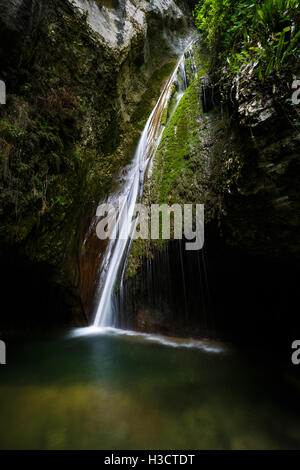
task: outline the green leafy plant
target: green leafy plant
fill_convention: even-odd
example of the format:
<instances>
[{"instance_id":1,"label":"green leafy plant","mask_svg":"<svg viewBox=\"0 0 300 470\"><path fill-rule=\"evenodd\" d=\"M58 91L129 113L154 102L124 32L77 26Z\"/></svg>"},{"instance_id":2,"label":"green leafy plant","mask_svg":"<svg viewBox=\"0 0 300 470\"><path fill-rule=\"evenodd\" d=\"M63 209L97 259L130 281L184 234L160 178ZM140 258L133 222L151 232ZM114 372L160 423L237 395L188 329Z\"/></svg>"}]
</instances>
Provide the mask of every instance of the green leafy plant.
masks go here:
<instances>
[{"instance_id":1,"label":"green leafy plant","mask_svg":"<svg viewBox=\"0 0 300 470\"><path fill-rule=\"evenodd\" d=\"M299 25L299 0L263 0L255 1L251 0L245 1L219 0L202 0L196 7L194 12L196 24L209 51L218 63L225 63L230 76L236 74L242 64L254 64L254 72L262 82L272 73L279 74L282 69L298 58L299 50L298 49L300 36Z\"/></svg>"}]
</instances>

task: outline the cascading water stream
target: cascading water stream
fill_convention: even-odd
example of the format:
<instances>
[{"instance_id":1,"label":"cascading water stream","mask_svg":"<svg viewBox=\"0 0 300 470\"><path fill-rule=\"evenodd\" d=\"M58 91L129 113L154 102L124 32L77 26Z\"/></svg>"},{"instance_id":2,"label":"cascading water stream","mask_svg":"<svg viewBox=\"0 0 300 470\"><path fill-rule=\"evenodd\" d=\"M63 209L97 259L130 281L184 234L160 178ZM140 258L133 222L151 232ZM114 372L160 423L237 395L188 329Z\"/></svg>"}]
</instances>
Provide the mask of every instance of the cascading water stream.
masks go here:
<instances>
[{"instance_id":1,"label":"cascading water stream","mask_svg":"<svg viewBox=\"0 0 300 470\"><path fill-rule=\"evenodd\" d=\"M114 295L114 287L120 270L124 264L124 260L128 255L131 243L131 234L135 229L138 220L132 220L135 212L135 206L137 199L142 197L145 174L150 165L163 133L161 129L161 122L162 114L168 103L170 96L172 86L176 80L177 74L181 74L181 79L183 83L183 90L179 90L178 97L174 109L175 109L184 93L187 83L184 62L184 54L180 59L173 73L167 82L145 126L132 162L127 169L122 193L117 193L109 199L115 203L121 195L122 201L117 214L116 223L103 263L102 273L105 277L99 302L94 322L94 327L110 327L114 326L114 316L116 309Z\"/></svg>"}]
</instances>

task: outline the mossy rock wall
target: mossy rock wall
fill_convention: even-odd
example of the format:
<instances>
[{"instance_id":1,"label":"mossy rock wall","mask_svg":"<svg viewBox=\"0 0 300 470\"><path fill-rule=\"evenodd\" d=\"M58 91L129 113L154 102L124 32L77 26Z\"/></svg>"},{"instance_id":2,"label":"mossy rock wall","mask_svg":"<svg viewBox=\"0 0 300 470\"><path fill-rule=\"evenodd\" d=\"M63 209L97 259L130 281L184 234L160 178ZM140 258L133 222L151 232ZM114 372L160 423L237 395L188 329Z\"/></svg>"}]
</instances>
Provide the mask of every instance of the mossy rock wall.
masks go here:
<instances>
[{"instance_id":1,"label":"mossy rock wall","mask_svg":"<svg viewBox=\"0 0 300 470\"><path fill-rule=\"evenodd\" d=\"M88 11L78 9L77 1L57 0L42 2L25 0L17 4L6 1L0 37L2 46L0 56L6 58L1 63L0 78L7 83L7 104L0 107L1 194L0 213L1 219L0 234L2 259L9 253L20 254L20 259L27 259L30 272L38 273L41 265L46 273L49 268L49 279L66 293L67 304L80 313L80 264L78 259L84 235L98 203L113 187L115 175L131 158L142 126L165 79L169 74L176 58L176 52L168 46L159 49L155 43L164 44L160 35L154 33L168 27L160 12L146 12L150 27L142 29L131 19L133 26L131 35L114 48L92 27ZM172 32L180 37L188 34L190 19L182 23L183 13L178 7L178 14L171 17ZM4 47L9 38L9 56ZM84 317L78 313L79 323L85 322ZM13 272L9 259L5 266ZM53 310L53 323L59 320ZM93 0L89 5L96 9L96 4ZM118 1L114 8L121 8ZM33 285L31 295L35 295Z\"/></svg>"}]
</instances>

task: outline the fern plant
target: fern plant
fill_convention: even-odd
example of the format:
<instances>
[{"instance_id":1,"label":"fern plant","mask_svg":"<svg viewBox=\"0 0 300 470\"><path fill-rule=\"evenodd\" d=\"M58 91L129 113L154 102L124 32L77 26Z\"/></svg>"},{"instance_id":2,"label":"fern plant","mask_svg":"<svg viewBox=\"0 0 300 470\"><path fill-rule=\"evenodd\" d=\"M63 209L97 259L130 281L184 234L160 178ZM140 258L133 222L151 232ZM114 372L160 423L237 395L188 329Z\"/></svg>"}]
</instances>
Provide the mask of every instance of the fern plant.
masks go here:
<instances>
[{"instance_id":1,"label":"fern plant","mask_svg":"<svg viewBox=\"0 0 300 470\"><path fill-rule=\"evenodd\" d=\"M299 0L260 0L256 1L250 0L243 1L221 0L201 0L194 11L197 26L202 34L203 39L210 52L220 62L226 63L229 75L234 75L243 63L253 63L255 73L262 82L272 73L279 73L285 65L299 59L299 41L300 37L299 22Z\"/></svg>"}]
</instances>

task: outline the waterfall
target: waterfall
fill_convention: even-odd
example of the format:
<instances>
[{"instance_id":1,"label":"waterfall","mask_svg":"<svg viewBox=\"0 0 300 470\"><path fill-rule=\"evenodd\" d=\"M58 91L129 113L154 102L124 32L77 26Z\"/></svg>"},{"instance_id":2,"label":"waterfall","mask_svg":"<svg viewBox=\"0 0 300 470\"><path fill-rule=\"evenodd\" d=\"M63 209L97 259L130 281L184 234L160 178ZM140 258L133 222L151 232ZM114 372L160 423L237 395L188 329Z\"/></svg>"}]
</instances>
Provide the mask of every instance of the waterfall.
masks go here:
<instances>
[{"instance_id":1,"label":"waterfall","mask_svg":"<svg viewBox=\"0 0 300 470\"><path fill-rule=\"evenodd\" d=\"M120 190L109 197L109 202L116 205L117 200L121 197L122 204L118 208L116 223L114 230L114 235L122 233L122 237L119 236L110 238L102 266L102 272L100 282L102 282L100 299L98 305L94 322L94 327L110 327L115 326L117 310L116 304L115 287L118 276L129 253L131 242L131 234L134 230L138 220L132 220L134 214L136 201L142 197L145 174L150 167L152 159L158 146L162 136L161 121L162 113L168 104L171 92L172 86L175 82L179 73L184 89L186 89L186 80L184 60L184 53L177 64L174 71L168 80L145 126L132 162L123 172L124 182L120 192ZM179 91L175 106L176 107L184 93L184 90Z\"/></svg>"}]
</instances>

